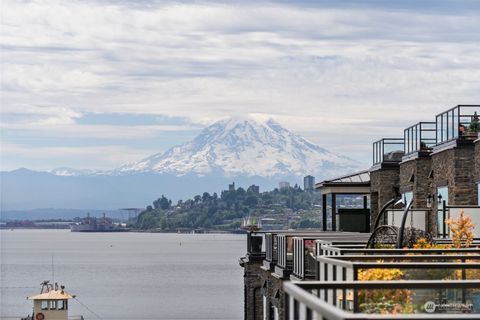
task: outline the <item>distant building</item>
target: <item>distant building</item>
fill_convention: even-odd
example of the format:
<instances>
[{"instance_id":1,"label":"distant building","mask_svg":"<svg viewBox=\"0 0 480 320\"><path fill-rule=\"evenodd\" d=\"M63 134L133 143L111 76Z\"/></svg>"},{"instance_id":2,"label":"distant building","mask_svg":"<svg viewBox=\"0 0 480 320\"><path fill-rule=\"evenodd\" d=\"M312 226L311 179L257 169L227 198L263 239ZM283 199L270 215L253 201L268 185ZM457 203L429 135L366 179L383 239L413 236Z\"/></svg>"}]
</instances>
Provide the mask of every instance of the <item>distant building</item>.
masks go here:
<instances>
[{"instance_id":1,"label":"distant building","mask_svg":"<svg viewBox=\"0 0 480 320\"><path fill-rule=\"evenodd\" d=\"M235 191L235 182L232 182L232 184L229 184L228 189L230 191Z\"/></svg>"},{"instance_id":2,"label":"distant building","mask_svg":"<svg viewBox=\"0 0 480 320\"><path fill-rule=\"evenodd\" d=\"M315 177L311 176L312 175L308 175L304 177L304 190L309 192L313 192L315 189Z\"/></svg>"},{"instance_id":3,"label":"distant building","mask_svg":"<svg viewBox=\"0 0 480 320\"><path fill-rule=\"evenodd\" d=\"M257 194L259 194L259 186L255 185L250 185L252 186L248 187L247 192L251 192Z\"/></svg>"},{"instance_id":4,"label":"distant building","mask_svg":"<svg viewBox=\"0 0 480 320\"><path fill-rule=\"evenodd\" d=\"M280 190L285 189L291 188L290 187L290 183L285 181L281 181L280 183L279 181L279 188Z\"/></svg>"}]
</instances>

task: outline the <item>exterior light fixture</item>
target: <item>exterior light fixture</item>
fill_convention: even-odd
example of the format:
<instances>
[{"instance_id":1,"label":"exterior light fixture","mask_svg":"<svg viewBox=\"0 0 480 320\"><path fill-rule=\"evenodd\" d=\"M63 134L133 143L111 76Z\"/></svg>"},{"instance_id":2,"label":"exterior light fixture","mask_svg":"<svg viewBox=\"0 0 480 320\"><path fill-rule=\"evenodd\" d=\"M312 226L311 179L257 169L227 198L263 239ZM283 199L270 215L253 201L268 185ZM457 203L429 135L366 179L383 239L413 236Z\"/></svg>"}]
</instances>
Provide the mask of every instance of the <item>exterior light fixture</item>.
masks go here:
<instances>
[{"instance_id":1,"label":"exterior light fixture","mask_svg":"<svg viewBox=\"0 0 480 320\"><path fill-rule=\"evenodd\" d=\"M431 208L432 206L433 201L433 197L430 193L427 197L427 204L426 202L427 208Z\"/></svg>"},{"instance_id":2,"label":"exterior light fixture","mask_svg":"<svg viewBox=\"0 0 480 320\"><path fill-rule=\"evenodd\" d=\"M441 194L439 194L437 198L438 198L438 203L442 203L442 200L443 198Z\"/></svg>"}]
</instances>

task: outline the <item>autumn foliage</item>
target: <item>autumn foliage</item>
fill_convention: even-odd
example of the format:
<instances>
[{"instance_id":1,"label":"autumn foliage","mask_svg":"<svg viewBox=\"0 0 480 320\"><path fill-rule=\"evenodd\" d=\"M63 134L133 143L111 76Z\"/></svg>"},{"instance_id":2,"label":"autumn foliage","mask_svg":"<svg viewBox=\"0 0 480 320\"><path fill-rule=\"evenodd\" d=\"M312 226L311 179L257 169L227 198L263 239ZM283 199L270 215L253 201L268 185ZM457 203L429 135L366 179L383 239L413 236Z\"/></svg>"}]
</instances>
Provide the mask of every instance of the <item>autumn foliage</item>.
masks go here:
<instances>
[{"instance_id":1,"label":"autumn foliage","mask_svg":"<svg viewBox=\"0 0 480 320\"><path fill-rule=\"evenodd\" d=\"M453 245L456 248L469 247L473 242L473 230L475 226L469 216L465 215L464 210L462 210L457 220L451 219L447 219L446 223L450 228Z\"/></svg>"},{"instance_id":2,"label":"autumn foliage","mask_svg":"<svg viewBox=\"0 0 480 320\"><path fill-rule=\"evenodd\" d=\"M411 292L407 289L379 289L375 290L360 290L359 295L360 307L361 311L366 313L389 314L405 313L410 311L411 307ZM371 281L380 280L385 281L400 280L404 279L404 273L399 269L379 268L377 269L367 269L359 270L358 276L358 280L363 281ZM379 260L378 263L383 263L383 260Z\"/></svg>"}]
</instances>

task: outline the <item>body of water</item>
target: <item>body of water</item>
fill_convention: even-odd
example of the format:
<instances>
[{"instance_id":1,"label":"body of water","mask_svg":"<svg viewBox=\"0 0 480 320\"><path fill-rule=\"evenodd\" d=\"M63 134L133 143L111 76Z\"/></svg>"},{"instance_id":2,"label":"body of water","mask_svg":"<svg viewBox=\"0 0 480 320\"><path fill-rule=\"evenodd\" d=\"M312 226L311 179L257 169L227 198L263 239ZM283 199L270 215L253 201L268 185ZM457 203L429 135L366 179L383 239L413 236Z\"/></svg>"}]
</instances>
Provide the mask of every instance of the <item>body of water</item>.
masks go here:
<instances>
[{"instance_id":1,"label":"body of water","mask_svg":"<svg viewBox=\"0 0 480 320\"><path fill-rule=\"evenodd\" d=\"M246 239L244 235L214 234L109 233L73 233L67 230L1 230L0 234L1 246L0 263L1 279L0 316L4 318L12 316L24 316L31 314L32 302L24 299L28 296L39 293L41 281L52 279L52 254L54 258L54 273L55 281L65 285L68 292L77 295L78 301L72 300L70 304L70 315L82 314L89 319L243 319L243 272L238 263L238 258L245 253ZM87 310L81 303L92 310Z\"/></svg>"}]
</instances>

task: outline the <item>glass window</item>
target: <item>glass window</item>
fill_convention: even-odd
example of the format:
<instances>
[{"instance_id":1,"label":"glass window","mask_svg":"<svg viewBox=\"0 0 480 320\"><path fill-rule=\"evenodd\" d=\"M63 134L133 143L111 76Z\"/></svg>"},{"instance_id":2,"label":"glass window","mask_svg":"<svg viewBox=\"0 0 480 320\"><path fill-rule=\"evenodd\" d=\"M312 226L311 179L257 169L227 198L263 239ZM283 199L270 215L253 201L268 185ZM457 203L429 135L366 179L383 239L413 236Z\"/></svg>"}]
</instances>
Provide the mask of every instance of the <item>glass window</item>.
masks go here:
<instances>
[{"instance_id":1,"label":"glass window","mask_svg":"<svg viewBox=\"0 0 480 320\"><path fill-rule=\"evenodd\" d=\"M50 309L53 310L57 309L57 301L55 300L51 300L50 303Z\"/></svg>"},{"instance_id":2,"label":"glass window","mask_svg":"<svg viewBox=\"0 0 480 320\"><path fill-rule=\"evenodd\" d=\"M267 300L266 296L263 296L263 320L267 320Z\"/></svg>"},{"instance_id":3,"label":"glass window","mask_svg":"<svg viewBox=\"0 0 480 320\"><path fill-rule=\"evenodd\" d=\"M48 310L48 300L42 300L41 303L41 309L44 310Z\"/></svg>"},{"instance_id":4,"label":"glass window","mask_svg":"<svg viewBox=\"0 0 480 320\"><path fill-rule=\"evenodd\" d=\"M66 300L59 300L58 303L57 307L59 311L60 310L65 310L66 308L65 304Z\"/></svg>"},{"instance_id":5,"label":"glass window","mask_svg":"<svg viewBox=\"0 0 480 320\"><path fill-rule=\"evenodd\" d=\"M411 192L406 192L404 193L403 194L403 200L406 207L413 198L413 193Z\"/></svg>"}]
</instances>

